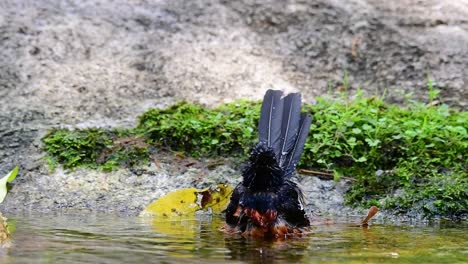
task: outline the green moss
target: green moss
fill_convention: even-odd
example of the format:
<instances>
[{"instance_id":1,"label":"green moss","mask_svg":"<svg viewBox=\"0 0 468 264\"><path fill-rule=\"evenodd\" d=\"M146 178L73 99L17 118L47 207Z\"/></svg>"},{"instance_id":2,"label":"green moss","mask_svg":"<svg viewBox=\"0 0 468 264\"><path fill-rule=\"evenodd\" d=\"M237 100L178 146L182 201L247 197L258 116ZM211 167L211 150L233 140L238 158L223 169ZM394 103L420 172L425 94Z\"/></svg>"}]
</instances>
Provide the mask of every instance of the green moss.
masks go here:
<instances>
[{"instance_id":1,"label":"green moss","mask_svg":"<svg viewBox=\"0 0 468 264\"><path fill-rule=\"evenodd\" d=\"M122 165L138 165L149 161L149 153L148 146L142 139L129 137L129 138L122 137L122 135L131 135L135 134L131 130L125 131L109 131L93 128L80 130L56 129L51 131L43 138L44 148L48 155L47 160L49 166L54 169L57 163L62 164L64 168L73 168L81 166L91 168L100 168L106 170L111 170Z\"/></svg>"},{"instance_id":2,"label":"green moss","mask_svg":"<svg viewBox=\"0 0 468 264\"><path fill-rule=\"evenodd\" d=\"M260 106L259 102L243 101L223 105L217 108L211 109L204 108L199 105L190 104L185 102L179 103L167 109L152 109L143 114L140 118L137 130L144 134L153 142L161 146L165 146L175 150L181 150L186 152L193 156L199 156L203 155L208 156L242 153L249 149L255 142L256 134L254 127L259 118Z\"/></svg>"},{"instance_id":3,"label":"green moss","mask_svg":"<svg viewBox=\"0 0 468 264\"><path fill-rule=\"evenodd\" d=\"M390 105L379 98L363 98L359 92L353 101L344 96L340 99L317 98L316 105L305 105L303 110L313 114L314 119L299 167L330 171L337 174L357 179L346 196L349 204L374 205L403 212L416 208L431 216L456 216L467 215L468 187L467 179L468 113L452 110L445 106L429 106L419 103L411 102L405 107ZM105 131L97 129L75 130L53 130L44 138L45 148L49 160L69 168L81 166L110 170L120 166L132 166L148 162L149 154L159 148L167 148L184 152L192 156L227 156L238 155L244 159L257 139L256 127L260 110L260 103L242 100L211 109L205 108L199 105L182 102L166 109L152 109L140 116L138 126L134 129Z\"/></svg>"},{"instance_id":4,"label":"green moss","mask_svg":"<svg viewBox=\"0 0 468 264\"><path fill-rule=\"evenodd\" d=\"M354 177L358 180L347 194L348 203L369 205L378 203L382 207L405 211L415 208L422 208L427 215L459 216L468 213L467 157L468 137L467 131L468 113L451 110L446 106L429 107L420 103L412 103L405 108L386 104L379 98L363 98L359 96L351 102L344 100L326 100L318 98L318 104L307 106L307 110L313 113L315 118L300 166L318 168L337 171L342 175ZM396 192L401 194L397 196L392 195Z\"/></svg>"},{"instance_id":5,"label":"green moss","mask_svg":"<svg viewBox=\"0 0 468 264\"><path fill-rule=\"evenodd\" d=\"M52 130L49 134L44 137L43 141L45 144L45 149L49 155L49 163L57 162L62 164L66 168L70 168L82 165L94 164L95 163L99 153L105 149L112 143L110 136L104 131L92 128L94 129L78 130L70 131L66 129L62 129Z\"/></svg>"}]
</instances>

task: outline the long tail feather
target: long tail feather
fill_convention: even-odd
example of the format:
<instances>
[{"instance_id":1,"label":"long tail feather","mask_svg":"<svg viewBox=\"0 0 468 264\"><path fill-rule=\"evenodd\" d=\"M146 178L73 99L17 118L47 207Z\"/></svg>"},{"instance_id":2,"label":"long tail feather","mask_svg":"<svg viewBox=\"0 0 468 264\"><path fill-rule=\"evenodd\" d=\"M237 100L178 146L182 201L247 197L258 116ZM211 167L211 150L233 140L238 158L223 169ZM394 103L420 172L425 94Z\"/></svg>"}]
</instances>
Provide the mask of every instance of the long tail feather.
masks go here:
<instances>
[{"instance_id":1,"label":"long tail feather","mask_svg":"<svg viewBox=\"0 0 468 264\"><path fill-rule=\"evenodd\" d=\"M259 142L266 142L268 147L272 147L275 151L275 153L279 153L278 151L281 139L281 132L284 100L282 98L282 91L274 90L268 90L265 95L262 105L259 124L258 128L259 134Z\"/></svg>"},{"instance_id":2,"label":"long tail feather","mask_svg":"<svg viewBox=\"0 0 468 264\"><path fill-rule=\"evenodd\" d=\"M312 119L310 115L306 114L301 114L300 126L299 127L298 135L295 141L294 146L286 161L287 162L285 167L286 175L292 174L295 170L297 164L302 154L305 143L309 132Z\"/></svg>"},{"instance_id":3,"label":"long tail feather","mask_svg":"<svg viewBox=\"0 0 468 264\"><path fill-rule=\"evenodd\" d=\"M290 153L294 146L295 141L297 137L299 127L300 119L301 101L301 97L299 93L294 93L287 95L284 99L284 106L282 123L281 136L282 140L281 144L280 161L280 166L282 167L289 153Z\"/></svg>"}]
</instances>

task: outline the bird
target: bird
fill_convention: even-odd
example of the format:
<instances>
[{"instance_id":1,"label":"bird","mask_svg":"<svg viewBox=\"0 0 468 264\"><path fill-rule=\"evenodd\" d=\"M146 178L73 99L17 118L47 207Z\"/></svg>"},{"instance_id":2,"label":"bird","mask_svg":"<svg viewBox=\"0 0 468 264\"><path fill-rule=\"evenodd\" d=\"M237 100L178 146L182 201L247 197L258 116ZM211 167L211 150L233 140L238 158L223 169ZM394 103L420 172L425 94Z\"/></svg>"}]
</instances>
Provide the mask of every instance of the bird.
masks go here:
<instances>
[{"instance_id":1,"label":"bird","mask_svg":"<svg viewBox=\"0 0 468 264\"><path fill-rule=\"evenodd\" d=\"M266 90L261 107L258 128L258 143L253 147L248 161L242 171L242 180L234 189L225 212L226 223L222 229L227 233L238 233L244 237L283 238L301 236L310 230L310 222L303 207L303 195L299 187L291 178L294 174L297 165L302 154L307 137L309 133L312 118L309 114L301 113L301 93L290 93L285 96L281 90Z\"/></svg>"}]
</instances>

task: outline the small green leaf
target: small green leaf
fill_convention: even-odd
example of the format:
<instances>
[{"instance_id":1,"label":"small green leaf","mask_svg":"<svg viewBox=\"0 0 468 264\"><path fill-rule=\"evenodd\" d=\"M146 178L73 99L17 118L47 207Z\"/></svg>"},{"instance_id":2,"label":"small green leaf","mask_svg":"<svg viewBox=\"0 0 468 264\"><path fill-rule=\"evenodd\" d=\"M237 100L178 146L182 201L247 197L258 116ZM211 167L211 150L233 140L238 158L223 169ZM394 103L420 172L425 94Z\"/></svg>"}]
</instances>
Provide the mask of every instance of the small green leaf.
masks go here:
<instances>
[{"instance_id":1,"label":"small green leaf","mask_svg":"<svg viewBox=\"0 0 468 264\"><path fill-rule=\"evenodd\" d=\"M360 157L360 158L355 161L357 162L366 162L367 160L368 159L364 156Z\"/></svg>"},{"instance_id":2,"label":"small green leaf","mask_svg":"<svg viewBox=\"0 0 468 264\"><path fill-rule=\"evenodd\" d=\"M337 182L340 180L341 176L339 172L335 170L333 172L333 179L336 183Z\"/></svg>"},{"instance_id":3,"label":"small green leaf","mask_svg":"<svg viewBox=\"0 0 468 264\"><path fill-rule=\"evenodd\" d=\"M372 126L368 125L369 124L365 124L362 126L362 130L363 129L367 131L372 129Z\"/></svg>"},{"instance_id":4,"label":"small green leaf","mask_svg":"<svg viewBox=\"0 0 468 264\"><path fill-rule=\"evenodd\" d=\"M416 136L418 134L413 130L407 130L406 132L405 130L405 135L409 136L411 138Z\"/></svg>"},{"instance_id":5,"label":"small green leaf","mask_svg":"<svg viewBox=\"0 0 468 264\"><path fill-rule=\"evenodd\" d=\"M323 138L323 134L322 134L316 133L318 134L314 134L311 136L315 139L322 139Z\"/></svg>"},{"instance_id":6,"label":"small green leaf","mask_svg":"<svg viewBox=\"0 0 468 264\"><path fill-rule=\"evenodd\" d=\"M354 123L353 121L346 121L345 124L346 126L351 127L355 124Z\"/></svg>"},{"instance_id":7,"label":"small green leaf","mask_svg":"<svg viewBox=\"0 0 468 264\"><path fill-rule=\"evenodd\" d=\"M361 129L357 128L353 128L352 131L353 134L360 134L362 132Z\"/></svg>"},{"instance_id":8,"label":"small green leaf","mask_svg":"<svg viewBox=\"0 0 468 264\"><path fill-rule=\"evenodd\" d=\"M19 168L17 165L11 172L2 178L0 180L0 203L2 203L3 202L5 197L6 197L7 191L7 185L6 187L7 182L12 182L18 174Z\"/></svg>"},{"instance_id":9,"label":"small green leaf","mask_svg":"<svg viewBox=\"0 0 468 264\"><path fill-rule=\"evenodd\" d=\"M351 137L349 138L348 138L347 142L349 146L353 147L357 145L356 140L356 138L355 137Z\"/></svg>"},{"instance_id":10,"label":"small green leaf","mask_svg":"<svg viewBox=\"0 0 468 264\"><path fill-rule=\"evenodd\" d=\"M12 182L16 177L19 171L19 167L17 166L5 177L8 177L8 181L7 179L8 182Z\"/></svg>"},{"instance_id":11,"label":"small green leaf","mask_svg":"<svg viewBox=\"0 0 468 264\"><path fill-rule=\"evenodd\" d=\"M368 145L372 147L377 146L379 145L381 141L378 139L372 140L374 139L366 138L365 140L368 144Z\"/></svg>"}]
</instances>

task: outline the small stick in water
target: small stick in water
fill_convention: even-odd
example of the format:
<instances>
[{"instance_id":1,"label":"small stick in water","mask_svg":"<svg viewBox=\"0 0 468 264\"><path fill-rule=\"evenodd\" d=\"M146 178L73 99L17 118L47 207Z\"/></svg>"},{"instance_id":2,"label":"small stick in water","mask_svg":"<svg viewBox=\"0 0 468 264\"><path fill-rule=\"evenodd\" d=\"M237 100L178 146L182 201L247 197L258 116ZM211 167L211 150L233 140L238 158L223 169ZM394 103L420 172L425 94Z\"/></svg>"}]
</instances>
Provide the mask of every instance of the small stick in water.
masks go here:
<instances>
[{"instance_id":1,"label":"small stick in water","mask_svg":"<svg viewBox=\"0 0 468 264\"><path fill-rule=\"evenodd\" d=\"M365 219L361 221L361 225L363 226L367 226L368 225L368 221L373 217L375 216L375 215L379 210L379 208L375 206L371 206L371 207L368 212L368 214Z\"/></svg>"}]
</instances>

